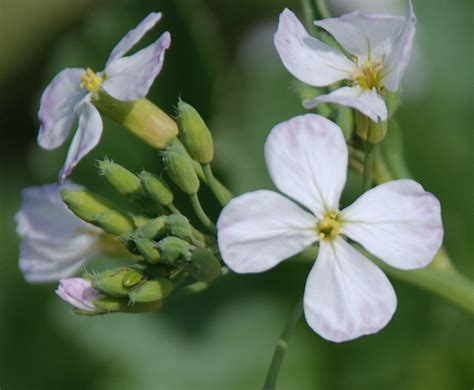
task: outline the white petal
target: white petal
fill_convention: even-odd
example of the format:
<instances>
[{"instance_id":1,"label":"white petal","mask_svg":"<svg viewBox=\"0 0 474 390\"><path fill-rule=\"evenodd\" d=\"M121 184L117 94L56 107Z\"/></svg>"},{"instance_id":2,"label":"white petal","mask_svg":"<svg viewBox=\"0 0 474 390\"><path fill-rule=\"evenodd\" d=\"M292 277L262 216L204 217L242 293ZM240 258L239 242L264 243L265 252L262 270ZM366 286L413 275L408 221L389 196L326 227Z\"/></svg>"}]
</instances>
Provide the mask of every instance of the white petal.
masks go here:
<instances>
[{"instance_id":1,"label":"white petal","mask_svg":"<svg viewBox=\"0 0 474 390\"><path fill-rule=\"evenodd\" d=\"M338 211L340 196L346 180L348 152L341 130L336 124L321 116L314 114L299 115L274 127L269 134L265 146L265 156L268 168L273 181L279 190L296 200L309 209L318 217L322 217L326 211Z\"/></svg>"},{"instance_id":2,"label":"white petal","mask_svg":"<svg viewBox=\"0 0 474 390\"><path fill-rule=\"evenodd\" d=\"M79 123L78 128L69 148L65 164L59 175L59 181L63 182L80 160L88 153L99 143L103 126L101 117L98 111L90 102L85 101L77 108L79 119Z\"/></svg>"},{"instance_id":3,"label":"white petal","mask_svg":"<svg viewBox=\"0 0 474 390\"><path fill-rule=\"evenodd\" d=\"M104 72L106 77L103 86L104 90L117 99L124 101L130 101L139 99L146 96L154 80L161 70L163 65L165 52L170 46L171 39L169 33L165 32L156 42L128 57L121 57L111 62L106 68Z\"/></svg>"},{"instance_id":4,"label":"white petal","mask_svg":"<svg viewBox=\"0 0 474 390\"><path fill-rule=\"evenodd\" d=\"M156 25L163 15L160 13L151 12L143 21L141 21L137 27L129 31L121 40L115 47L112 51L107 62L106 67L114 60L121 57L132 48L135 44L139 42L146 33L148 31Z\"/></svg>"},{"instance_id":5,"label":"white petal","mask_svg":"<svg viewBox=\"0 0 474 390\"><path fill-rule=\"evenodd\" d=\"M382 59L391 51L394 44L400 34L404 21L403 17L374 14L365 14L358 11L335 18L330 18L318 21L315 21L315 25L322 27L332 35L341 45L345 49L350 53L354 55L368 57L370 53L371 59Z\"/></svg>"},{"instance_id":6,"label":"white petal","mask_svg":"<svg viewBox=\"0 0 474 390\"><path fill-rule=\"evenodd\" d=\"M342 211L342 216L344 220L343 231L347 236L363 245L367 250L392 266L402 269L413 269L426 266L432 259L442 244L443 234L440 205L436 197L430 193L426 192L421 185L411 180L397 180L376 187L366 192L351 205Z\"/></svg>"},{"instance_id":7,"label":"white petal","mask_svg":"<svg viewBox=\"0 0 474 390\"><path fill-rule=\"evenodd\" d=\"M68 135L75 116L74 108L84 97L89 92L80 87L81 81L81 75L86 71L76 68L67 68L60 72L50 83L42 95L40 109L38 115L41 124L38 136L38 142L40 146L46 149L53 149L59 146L64 142Z\"/></svg>"},{"instance_id":8,"label":"white petal","mask_svg":"<svg viewBox=\"0 0 474 390\"><path fill-rule=\"evenodd\" d=\"M349 78L355 66L353 62L351 61L340 52L309 35L294 13L287 9L280 14L278 29L274 37L274 43L283 63L290 73L300 80L308 84L315 86L325 86L340 80Z\"/></svg>"},{"instance_id":9,"label":"white petal","mask_svg":"<svg viewBox=\"0 0 474 390\"><path fill-rule=\"evenodd\" d=\"M397 302L395 293L390 282L381 270L339 237L331 243L321 242L318 257L307 279L304 296L304 310L306 321L313 330L327 340L338 342L354 339L361 336L378 332L388 323L395 311Z\"/></svg>"},{"instance_id":10,"label":"white petal","mask_svg":"<svg viewBox=\"0 0 474 390\"><path fill-rule=\"evenodd\" d=\"M390 53L385 61L385 65L387 68L388 73L383 81L386 88L395 92L398 89L400 81L405 71L410 59L416 28L416 19L411 1L409 1L409 4L406 18L401 32Z\"/></svg>"},{"instance_id":11,"label":"white petal","mask_svg":"<svg viewBox=\"0 0 474 390\"><path fill-rule=\"evenodd\" d=\"M304 107L308 109L313 108L317 105L324 102L340 104L354 108L366 115L373 121L376 122L387 119L387 107L382 97L376 92L375 88L371 90L364 90L357 86L353 87L349 87L345 86L336 90L327 95L321 95L309 100L303 102Z\"/></svg>"},{"instance_id":12,"label":"white petal","mask_svg":"<svg viewBox=\"0 0 474 390\"><path fill-rule=\"evenodd\" d=\"M233 199L227 204L220 214L217 225L218 229L218 244L224 262L234 271L240 273L256 273L268 270L287 258L298 253L306 247L317 240L315 229L316 223L315 217L298 206L293 202L281 195L271 191L262 190L244 194Z\"/></svg>"}]
</instances>

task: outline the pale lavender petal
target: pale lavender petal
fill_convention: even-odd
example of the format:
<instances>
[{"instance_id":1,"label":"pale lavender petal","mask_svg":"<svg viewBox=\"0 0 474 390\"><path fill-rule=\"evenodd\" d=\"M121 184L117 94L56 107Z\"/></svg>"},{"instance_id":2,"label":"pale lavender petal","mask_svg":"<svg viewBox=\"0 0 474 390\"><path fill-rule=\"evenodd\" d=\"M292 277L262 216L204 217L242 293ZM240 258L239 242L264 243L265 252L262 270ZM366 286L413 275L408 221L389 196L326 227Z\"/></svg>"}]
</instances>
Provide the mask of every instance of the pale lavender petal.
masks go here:
<instances>
[{"instance_id":1,"label":"pale lavender petal","mask_svg":"<svg viewBox=\"0 0 474 390\"><path fill-rule=\"evenodd\" d=\"M112 61L106 68L104 72L106 78L103 85L105 91L117 99L124 101L130 101L139 99L146 96L153 82L162 69L166 49L169 48L171 40L169 32L165 32L155 43L128 57L121 57Z\"/></svg>"},{"instance_id":2,"label":"pale lavender petal","mask_svg":"<svg viewBox=\"0 0 474 390\"><path fill-rule=\"evenodd\" d=\"M61 280L56 293L57 295L77 309L93 313L98 313L102 311L95 306L93 302L96 299L103 297L103 295L92 287L91 281L81 278L68 278Z\"/></svg>"},{"instance_id":3,"label":"pale lavender petal","mask_svg":"<svg viewBox=\"0 0 474 390\"><path fill-rule=\"evenodd\" d=\"M101 117L97 109L88 101L84 101L77 109L79 117L79 125L68 151L65 164L59 175L59 181L63 182L80 160L88 153L99 143L103 126Z\"/></svg>"},{"instance_id":4,"label":"pale lavender petal","mask_svg":"<svg viewBox=\"0 0 474 390\"><path fill-rule=\"evenodd\" d=\"M64 142L68 135L75 116L75 107L86 95L88 91L80 87L81 81L81 76L85 71L84 69L74 68L66 68L59 73L51 82L43 93L41 99L40 109L38 115L40 122L40 128L38 136L38 142L40 146L46 149L53 149L59 146Z\"/></svg>"},{"instance_id":5,"label":"pale lavender petal","mask_svg":"<svg viewBox=\"0 0 474 390\"><path fill-rule=\"evenodd\" d=\"M315 86L325 86L344 79L349 79L356 65L340 52L334 49L328 45L310 36L295 15L290 10L286 9L281 13L277 32L274 37L274 42L277 50L284 65L293 76L306 83Z\"/></svg>"},{"instance_id":6,"label":"pale lavender petal","mask_svg":"<svg viewBox=\"0 0 474 390\"><path fill-rule=\"evenodd\" d=\"M346 50L353 55L367 57L370 55L372 59L382 59L389 54L401 32L404 21L402 17L377 14L366 14L358 11L335 18L331 18L315 21L315 25L320 26L331 34L341 45Z\"/></svg>"},{"instance_id":7,"label":"pale lavender petal","mask_svg":"<svg viewBox=\"0 0 474 390\"><path fill-rule=\"evenodd\" d=\"M344 221L343 232L347 236L363 245L368 251L394 267L407 270L423 267L430 263L442 244L443 232L440 204L435 196L425 191L421 185L412 180L396 180L376 187L366 192L351 205L342 211L342 217Z\"/></svg>"},{"instance_id":8,"label":"pale lavender petal","mask_svg":"<svg viewBox=\"0 0 474 390\"><path fill-rule=\"evenodd\" d=\"M304 312L307 323L313 330L325 339L335 342L347 341L361 336L378 332L389 322L395 311L397 303L396 295L390 282L383 272L374 264L358 252L339 236L332 242L321 241L318 257L307 279L304 295Z\"/></svg>"},{"instance_id":9,"label":"pale lavender petal","mask_svg":"<svg viewBox=\"0 0 474 390\"><path fill-rule=\"evenodd\" d=\"M321 103L333 103L348 106L356 109L364 114L375 122L386 120L388 114L386 105L382 97L377 92L375 88L370 90L363 89L357 86L353 87L349 87L345 86L336 90L327 95L320 95L312 99L307 100L303 102L304 107L308 109L313 108Z\"/></svg>"},{"instance_id":10,"label":"pale lavender petal","mask_svg":"<svg viewBox=\"0 0 474 390\"><path fill-rule=\"evenodd\" d=\"M114 60L121 57L133 47L137 43L138 43L145 34L158 23L162 16L162 13L151 12L146 18L141 21L137 27L129 31L120 41L115 47L112 51L107 62L106 67Z\"/></svg>"}]
</instances>

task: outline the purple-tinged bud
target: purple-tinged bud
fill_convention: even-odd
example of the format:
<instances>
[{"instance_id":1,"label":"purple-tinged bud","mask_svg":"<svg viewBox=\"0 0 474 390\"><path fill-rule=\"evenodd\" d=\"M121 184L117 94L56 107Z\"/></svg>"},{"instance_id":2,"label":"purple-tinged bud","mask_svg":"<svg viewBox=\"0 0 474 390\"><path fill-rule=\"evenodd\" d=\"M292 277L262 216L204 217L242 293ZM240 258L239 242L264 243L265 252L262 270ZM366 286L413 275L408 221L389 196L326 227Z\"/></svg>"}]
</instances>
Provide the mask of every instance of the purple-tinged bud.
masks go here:
<instances>
[{"instance_id":1,"label":"purple-tinged bud","mask_svg":"<svg viewBox=\"0 0 474 390\"><path fill-rule=\"evenodd\" d=\"M93 288L90 281L82 278L74 277L76 278L71 278L61 279L58 287L55 293L75 308L84 313L95 314L103 313L104 311L94 305L93 301L104 296L100 292Z\"/></svg>"}]
</instances>

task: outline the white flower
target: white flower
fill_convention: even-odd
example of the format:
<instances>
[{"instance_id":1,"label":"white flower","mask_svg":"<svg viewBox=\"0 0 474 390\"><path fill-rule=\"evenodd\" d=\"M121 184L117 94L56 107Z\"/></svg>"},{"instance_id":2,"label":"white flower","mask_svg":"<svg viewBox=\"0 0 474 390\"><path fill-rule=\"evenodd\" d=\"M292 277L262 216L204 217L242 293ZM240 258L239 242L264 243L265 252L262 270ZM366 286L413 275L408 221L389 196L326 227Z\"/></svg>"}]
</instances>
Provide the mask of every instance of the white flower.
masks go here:
<instances>
[{"instance_id":1,"label":"white flower","mask_svg":"<svg viewBox=\"0 0 474 390\"><path fill-rule=\"evenodd\" d=\"M59 175L59 180L63 181L70 173L76 164L97 145L101 137L103 125L99 112L91 102L91 97L102 89L111 96L122 101L132 101L145 97L154 80L161 70L163 64L165 51L170 45L170 34L166 32L152 44L130 56L124 56L161 18L161 13L151 13L135 28L126 34L113 50L107 61L105 70L96 74L91 69L67 68L60 72L52 81L42 95L40 109L38 114L41 124L38 136L38 142L44 149L53 149L59 147L68 136L75 117L79 119L78 127L69 149L65 164Z\"/></svg>"},{"instance_id":2,"label":"white flower","mask_svg":"<svg viewBox=\"0 0 474 390\"><path fill-rule=\"evenodd\" d=\"M83 266L87 260L99 252L99 237L100 230L95 227L84 222L73 214L62 201L59 191L64 188L79 188L69 183L61 185L52 184L39 187L30 187L23 190L21 208L16 215L17 232L21 239L19 265L24 276L27 281L36 283L54 281L71 276Z\"/></svg>"},{"instance_id":3,"label":"white flower","mask_svg":"<svg viewBox=\"0 0 474 390\"><path fill-rule=\"evenodd\" d=\"M57 295L77 309L91 313L101 313L104 311L96 307L93 301L104 296L103 294L93 288L91 282L82 278L67 278L61 280L56 293Z\"/></svg>"},{"instance_id":4,"label":"white flower","mask_svg":"<svg viewBox=\"0 0 474 390\"><path fill-rule=\"evenodd\" d=\"M247 193L233 199L223 210L218 220L218 241L223 260L237 273L255 273L268 270L287 258L296 254L315 242L319 242L318 258L307 279L304 296L305 317L312 329L326 339L338 342L377 332L387 324L396 309L396 296L388 279L377 266L347 243L346 238L356 241L377 257L394 267L406 270L424 267L430 262L442 243L443 232L439 201L413 180L398 180L378 186L366 192L345 210L339 211L339 201L346 179L348 152L340 127L315 113L295 117L274 127L265 143L265 157L271 177L278 189L293 200L272 191L264 190Z\"/></svg>"},{"instance_id":5,"label":"white flower","mask_svg":"<svg viewBox=\"0 0 474 390\"><path fill-rule=\"evenodd\" d=\"M322 27L334 37L350 56L350 58L321 41L309 35L301 23L291 11L286 9L281 13L278 28L274 38L275 45L284 65L296 78L309 85L321 87L343 80L348 80L350 85L339 88L327 95L322 95L303 103L306 108L312 108L322 102L336 103L352 107L366 115L374 122L387 119L387 108L382 96L384 88L391 91L398 90L401 79L409 61L415 32L416 19L410 2L406 18L377 14L365 14L359 11L340 16L341 17L315 21L315 25Z\"/></svg>"}]
</instances>

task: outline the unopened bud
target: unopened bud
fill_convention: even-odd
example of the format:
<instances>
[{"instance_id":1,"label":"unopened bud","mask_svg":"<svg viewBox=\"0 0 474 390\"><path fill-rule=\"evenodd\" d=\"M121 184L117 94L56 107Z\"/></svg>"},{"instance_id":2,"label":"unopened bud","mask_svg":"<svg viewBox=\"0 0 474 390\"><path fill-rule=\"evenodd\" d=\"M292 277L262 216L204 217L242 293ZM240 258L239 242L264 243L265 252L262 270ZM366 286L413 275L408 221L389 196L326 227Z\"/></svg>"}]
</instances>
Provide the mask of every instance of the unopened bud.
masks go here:
<instances>
[{"instance_id":1,"label":"unopened bud","mask_svg":"<svg viewBox=\"0 0 474 390\"><path fill-rule=\"evenodd\" d=\"M195 170L191 159L182 146L178 142L174 142L168 146L163 153L163 160L169 176L180 189L187 194L196 194L200 185L199 179Z\"/></svg>"},{"instance_id":2,"label":"unopened bud","mask_svg":"<svg viewBox=\"0 0 474 390\"><path fill-rule=\"evenodd\" d=\"M383 121L380 121L376 123L371 121L370 122L370 126L369 130L368 141L372 143L372 144L376 144L382 142L386 135L387 131L387 120Z\"/></svg>"},{"instance_id":3,"label":"unopened bud","mask_svg":"<svg viewBox=\"0 0 474 390\"><path fill-rule=\"evenodd\" d=\"M115 297L123 297L127 296L128 288L123 284L124 277L130 270L126 268L122 268L118 269L115 269L102 272L93 277L92 283L93 287L102 292L110 296Z\"/></svg>"},{"instance_id":4,"label":"unopened bud","mask_svg":"<svg viewBox=\"0 0 474 390\"><path fill-rule=\"evenodd\" d=\"M221 275L221 267L219 262L216 257L212 254L210 250L203 248L196 248L192 251L191 260L186 267L186 271L194 278L199 281L207 282L208 283L212 281Z\"/></svg>"},{"instance_id":5,"label":"unopened bud","mask_svg":"<svg viewBox=\"0 0 474 390\"><path fill-rule=\"evenodd\" d=\"M122 195L128 196L132 196L137 195L143 191L139 178L134 174L125 168L120 165L108 160L103 160L98 162L99 174L104 176L111 185Z\"/></svg>"},{"instance_id":6,"label":"unopened bud","mask_svg":"<svg viewBox=\"0 0 474 390\"><path fill-rule=\"evenodd\" d=\"M170 233L174 236L184 239L191 239L193 236L192 228L190 224L188 219L184 216L179 214L173 214L166 217L166 224Z\"/></svg>"},{"instance_id":7,"label":"unopened bud","mask_svg":"<svg viewBox=\"0 0 474 390\"><path fill-rule=\"evenodd\" d=\"M132 218L118 209L118 207L102 197L96 194L87 191L63 189L61 195L63 200L72 212L82 219L92 224L101 228L106 232L115 235L119 235L128 233L135 229L135 226Z\"/></svg>"},{"instance_id":8,"label":"unopened bud","mask_svg":"<svg viewBox=\"0 0 474 390\"><path fill-rule=\"evenodd\" d=\"M157 248L155 243L151 240L147 238L141 237L137 237L134 241L139 252L144 257L146 261L153 264L159 262L161 259L160 251Z\"/></svg>"},{"instance_id":9,"label":"unopened bud","mask_svg":"<svg viewBox=\"0 0 474 390\"><path fill-rule=\"evenodd\" d=\"M159 108L147 99L141 99L134 101L121 101L110 96L105 91L101 90L92 101L101 113L105 115L129 129L131 133L138 137L148 144L157 149L163 149L167 143L176 137L178 133L178 129L175 121Z\"/></svg>"},{"instance_id":10,"label":"unopened bud","mask_svg":"<svg viewBox=\"0 0 474 390\"><path fill-rule=\"evenodd\" d=\"M172 282L168 279L164 278L157 278L155 279L146 281L140 284L129 291L129 297L132 302L140 302L144 303L149 302L160 301L164 299L169 295L172 290L173 286Z\"/></svg>"},{"instance_id":11,"label":"unopened bud","mask_svg":"<svg viewBox=\"0 0 474 390\"><path fill-rule=\"evenodd\" d=\"M136 235L144 238L153 239L165 233L166 232L167 216L161 216L151 220L136 230Z\"/></svg>"},{"instance_id":12,"label":"unopened bud","mask_svg":"<svg viewBox=\"0 0 474 390\"><path fill-rule=\"evenodd\" d=\"M212 161L213 157L213 142L212 135L204 121L200 115L192 106L181 100L179 100L177 108L178 110L178 116L177 120L180 131L180 136L187 150L192 158L201 163L208 163Z\"/></svg>"},{"instance_id":13,"label":"unopened bud","mask_svg":"<svg viewBox=\"0 0 474 390\"><path fill-rule=\"evenodd\" d=\"M188 242L176 237L167 237L159 241L157 244L161 254L162 258L166 263L175 265L180 258L183 257L188 260L192 254L190 252L191 246Z\"/></svg>"},{"instance_id":14,"label":"unopened bud","mask_svg":"<svg viewBox=\"0 0 474 390\"><path fill-rule=\"evenodd\" d=\"M144 171L142 171L139 176L142 184L146 191L153 200L160 205L167 206L172 203L174 198L173 194L163 179L151 173Z\"/></svg>"},{"instance_id":15,"label":"unopened bud","mask_svg":"<svg viewBox=\"0 0 474 390\"><path fill-rule=\"evenodd\" d=\"M122 311L126 309L129 303L129 300L125 298L104 297L94 300L94 304L99 308L108 313Z\"/></svg>"},{"instance_id":16,"label":"unopened bud","mask_svg":"<svg viewBox=\"0 0 474 390\"><path fill-rule=\"evenodd\" d=\"M143 274L136 270L130 270L124 275L123 280L123 286L127 288L132 287L139 283L143 278Z\"/></svg>"}]
</instances>

